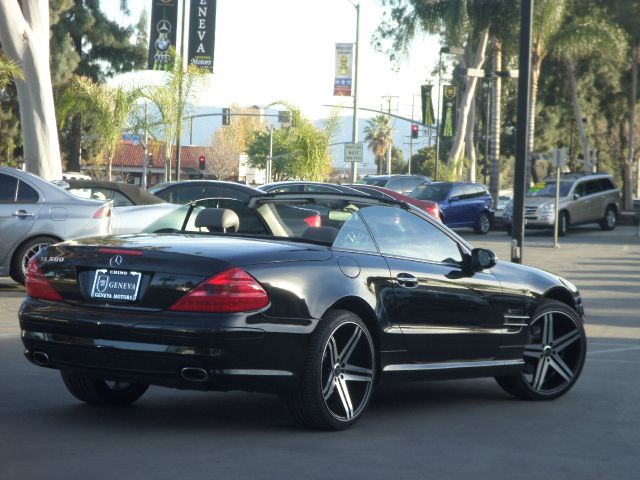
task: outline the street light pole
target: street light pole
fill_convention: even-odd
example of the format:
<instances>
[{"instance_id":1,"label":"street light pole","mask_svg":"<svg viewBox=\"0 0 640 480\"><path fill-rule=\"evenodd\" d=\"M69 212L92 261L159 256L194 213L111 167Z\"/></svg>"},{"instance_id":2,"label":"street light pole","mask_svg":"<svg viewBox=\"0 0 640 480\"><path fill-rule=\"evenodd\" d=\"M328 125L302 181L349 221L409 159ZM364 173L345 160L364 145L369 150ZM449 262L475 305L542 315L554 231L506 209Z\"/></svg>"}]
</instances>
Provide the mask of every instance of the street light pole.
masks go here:
<instances>
[{"instance_id":1,"label":"street light pole","mask_svg":"<svg viewBox=\"0 0 640 480\"><path fill-rule=\"evenodd\" d=\"M358 100L357 96L358 88L359 64L359 56L360 40L359 36L360 16L360 3L354 3L349 0L356 9L356 29L355 52L354 78L353 93L353 112L352 135L352 143L358 143ZM358 176L358 162L351 162L351 182L356 183Z\"/></svg>"},{"instance_id":2,"label":"street light pole","mask_svg":"<svg viewBox=\"0 0 640 480\"><path fill-rule=\"evenodd\" d=\"M442 54L444 50L442 47L439 52L438 71L438 85L437 94L438 102L436 124L436 144L435 167L435 176L434 180L437 181L438 179L439 157L440 147L440 135L441 103L442 96L441 93L441 87L442 65Z\"/></svg>"}]
</instances>

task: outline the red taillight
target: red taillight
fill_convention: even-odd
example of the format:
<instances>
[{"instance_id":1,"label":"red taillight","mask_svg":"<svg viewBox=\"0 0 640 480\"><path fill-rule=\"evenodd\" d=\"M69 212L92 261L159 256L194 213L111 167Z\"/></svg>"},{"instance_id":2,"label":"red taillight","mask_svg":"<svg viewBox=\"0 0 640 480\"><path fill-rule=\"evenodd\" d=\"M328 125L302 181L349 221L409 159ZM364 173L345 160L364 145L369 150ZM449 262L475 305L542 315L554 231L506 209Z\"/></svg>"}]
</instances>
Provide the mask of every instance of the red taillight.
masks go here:
<instances>
[{"instance_id":1,"label":"red taillight","mask_svg":"<svg viewBox=\"0 0 640 480\"><path fill-rule=\"evenodd\" d=\"M427 208L427 211L435 218L440 221L441 221L440 211L438 205L436 204L432 206Z\"/></svg>"},{"instance_id":2,"label":"red taillight","mask_svg":"<svg viewBox=\"0 0 640 480\"><path fill-rule=\"evenodd\" d=\"M321 218L319 214L315 214L315 215L304 218L305 223L310 227L318 228L321 227Z\"/></svg>"},{"instance_id":3,"label":"red taillight","mask_svg":"<svg viewBox=\"0 0 640 480\"><path fill-rule=\"evenodd\" d=\"M25 276L25 284L27 297L56 301L64 301L58 293L51 285L44 275L37 262L37 258L35 256L29 261Z\"/></svg>"},{"instance_id":4,"label":"red taillight","mask_svg":"<svg viewBox=\"0 0 640 480\"><path fill-rule=\"evenodd\" d=\"M94 213L93 218L109 218L111 215L111 210L110 205L106 204L102 206Z\"/></svg>"},{"instance_id":5,"label":"red taillight","mask_svg":"<svg viewBox=\"0 0 640 480\"><path fill-rule=\"evenodd\" d=\"M269 297L260 284L246 272L239 268L234 267L216 275L203 282L181 298L168 309L172 311L201 312L220 313L252 311L266 307L269 303Z\"/></svg>"}]
</instances>

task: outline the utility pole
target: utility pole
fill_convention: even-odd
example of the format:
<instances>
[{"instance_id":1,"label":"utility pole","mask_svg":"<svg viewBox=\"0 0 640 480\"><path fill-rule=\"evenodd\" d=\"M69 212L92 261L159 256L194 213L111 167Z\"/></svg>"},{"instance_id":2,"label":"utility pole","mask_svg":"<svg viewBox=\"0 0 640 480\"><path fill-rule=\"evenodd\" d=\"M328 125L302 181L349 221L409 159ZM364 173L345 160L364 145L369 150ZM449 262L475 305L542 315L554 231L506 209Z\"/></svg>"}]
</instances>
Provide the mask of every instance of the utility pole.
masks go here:
<instances>
[{"instance_id":1,"label":"utility pole","mask_svg":"<svg viewBox=\"0 0 640 480\"><path fill-rule=\"evenodd\" d=\"M353 96L353 112L352 135L352 143L358 143L358 100L357 95L358 87L359 65L359 57L360 41L359 36L360 14L360 3L355 4L351 2L356 10L356 30L355 53L355 64ZM356 183L358 176L358 162L351 162L351 182Z\"/></svg>"},{"instance_id":2,"label":"utility pole","mask_svg":"<svg viewBox=\"0 0 640 480\"><path fill-rule=\"evenodd\" d=\"M175 174L174 176L176 181L180 181L180 173L181 161L180 157L181 143L181 129L183 109L182 87L184 68L185 35L186 24L185 17L186 6L187 0L183 0L182 5L182 23L180 49L180 66L179 64L180 72L180 79L178 87L178 110L177 115L176 138L175 170Z\"/></svg>"},{"instance_id":3,"label":"utility pole","mask_svg":"<svg viewBox=\"0 0 640 480\"><path fill-rule=\"evenodd\" d=\"M408 174L411 174L411 167L413 152L413 135L410 135L410 144L409 142L410 149L410 153L408 163ZM413 120L414 116L415 98L415 95L412 95L412 106L411 117Z\"/></svg>"},{"instance_id":4,"label":"utility pole","mask_svg":"<svg viewBox=\"0 0 640 480\"><path fill-rule=\"evenodd\" d=\"M391 140L388 148L386 154L387 159L386 160L386 173L387 175L391 174L391 158L393 142L393 137L391 132ZM388 106L387 110L389 121L390 126L391 124L391 102L393 98L398 98L398 96L387 95L382 97L387 102Z\"/></svg>"}]
</instances>

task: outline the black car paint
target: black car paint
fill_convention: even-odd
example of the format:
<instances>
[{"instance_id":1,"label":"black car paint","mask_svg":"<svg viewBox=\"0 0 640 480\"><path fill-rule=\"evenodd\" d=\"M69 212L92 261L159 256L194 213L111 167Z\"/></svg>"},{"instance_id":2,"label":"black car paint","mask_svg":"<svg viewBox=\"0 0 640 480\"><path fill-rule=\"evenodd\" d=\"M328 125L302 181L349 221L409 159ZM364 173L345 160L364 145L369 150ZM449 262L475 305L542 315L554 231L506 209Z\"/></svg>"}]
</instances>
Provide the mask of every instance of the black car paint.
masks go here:
<instances>
[{"instance_id":1,"label":"black car paint","mask_svg":"<svg viewBox=\"0 0 640 480\"><path fill-rule=\"evenodd\" d=\"M464 266L414 262L375 254L336 250L325 245L263 238L177 234L126 236L76 241L50 247L42 258L63 258L62 262L41 261L41 267L52 286L64 296L66 302L52 302L27 298L18 312L28 358L35 351L46 352L51 360L50 367L68 369L110 378L183 388L279 391L295 388L299 381L309 339L326 312L332 308L348 309L359 315L370 330L379 353L379 368L383 380L498 375L519 368L508 361L520 359L527 336L527 327L509 327L509 317L529 317L544 296L563 300L582 314L580 296L554 275L518 265L499 262L490 271L474 272ZM260 311L230 314L201 314L166 311L167 307L198 283L231 266L239 266L255 278L268 293L272 304ZM131 305L88 300L87 290L91 271L107 266L111 254L98 252L99 247L143 251L143 255L124 255L127 269L143 272L141 300ZM192 382L180 377L179 370L190 365L214 373L207 382ZM401 288L394 274L413 269L420 282L419 289ZM473 362L490 361L491 367L467 368ZM467 256L470 252L468 245L458 242ZM438 364L438 369L413 367Z\"/></svg>"}]
</instances>

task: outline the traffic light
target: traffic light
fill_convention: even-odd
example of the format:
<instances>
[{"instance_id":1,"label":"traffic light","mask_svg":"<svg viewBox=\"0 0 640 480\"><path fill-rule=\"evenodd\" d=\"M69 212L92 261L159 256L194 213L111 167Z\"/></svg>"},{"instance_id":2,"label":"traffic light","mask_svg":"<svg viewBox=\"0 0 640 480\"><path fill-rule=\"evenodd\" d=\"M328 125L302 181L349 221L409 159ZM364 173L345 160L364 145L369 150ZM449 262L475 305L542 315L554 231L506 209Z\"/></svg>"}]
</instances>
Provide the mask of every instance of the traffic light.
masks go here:
<instances>
[{"instance_id":1,"label":"traffic light","mask_svg":"<svg viewBox=\"0 0 640 480\"><path fill-rule=\"evenodd\" d=\"M226 126L230 125L230 108L222 108L222 125Z\"/></svg>"},{"instance_id":2,"label":"traffic light","mask_svg":"<svg viewBox=\"0 0 640 480\"><path fill-rule=\"evenodd\" d=\"M198 160L199 162L199 169L200 171L204 171L206 168L206 158L204 155L200 155Z\"/></svg>"},{"instance_id":3,"label":"traffic light","mask_svg":"<svg viewBox=\"0 0 640 480\"><path fill-rule=\"evenodd\" d=\"M412 124L411 127L411 138L416 139L419 137L419 128L418 124Z\"/></svg>"}]
</instances>

